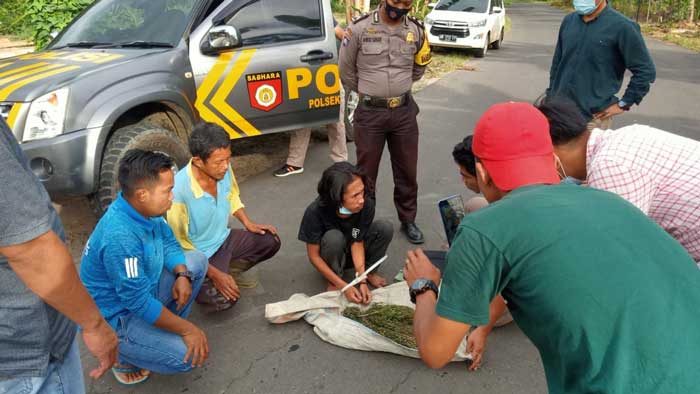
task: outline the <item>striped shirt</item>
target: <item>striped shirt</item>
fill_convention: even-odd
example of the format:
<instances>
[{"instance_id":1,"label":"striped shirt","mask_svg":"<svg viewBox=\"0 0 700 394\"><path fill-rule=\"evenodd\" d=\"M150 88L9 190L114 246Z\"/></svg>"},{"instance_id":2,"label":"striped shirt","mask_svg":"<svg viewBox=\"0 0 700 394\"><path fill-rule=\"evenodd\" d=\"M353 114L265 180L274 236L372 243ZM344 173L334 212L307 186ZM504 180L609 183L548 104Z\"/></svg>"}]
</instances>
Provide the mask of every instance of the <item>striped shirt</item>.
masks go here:
<instances>
[{"instance_id":1,"label":"striped shirt","mask_svg":"<svg viewBox=\"0 0 700 394\"><path fill-rule=\"evenodd\" d=\"M587 149L587 183L592 187L616 193L632 203L655 221L684 246L696 262L700 260L700 142L642 125L633 125L614 130L593 129L589 139Z\"/></svg>"}]
</instances>

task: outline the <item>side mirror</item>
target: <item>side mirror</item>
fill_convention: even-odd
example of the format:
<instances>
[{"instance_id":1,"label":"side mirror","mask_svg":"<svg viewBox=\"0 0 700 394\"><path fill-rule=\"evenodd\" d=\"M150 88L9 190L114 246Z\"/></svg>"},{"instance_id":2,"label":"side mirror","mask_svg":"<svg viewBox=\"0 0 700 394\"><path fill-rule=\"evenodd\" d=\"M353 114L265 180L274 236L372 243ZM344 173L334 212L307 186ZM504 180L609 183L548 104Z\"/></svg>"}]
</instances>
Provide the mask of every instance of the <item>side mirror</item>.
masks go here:
<instances>
[{"instance_id":1,"label":"side mirror","mask_svg":"<svg viewBox=\"0 0 700 394\"><path fill-rule=\"evenodd\" d=\"M437 3L435 2L431 3L429 3L428 6L428 8L433 9L436 7Z\"/></svg>"},{"instance_id":2,"label":"side mirror","mask_svg":"<svg viewBox=\"0 0 700 394\"><path fill-rule=\"evenodd\" d=\"M501 13L503 9L501 7L495 6L493 8L493 13Z\"/></svg>"},{"instance_id":3,"label":"side mirror","mask_svg":"<svg viewBox=\"0 0 700 394\"><path fill-rule=\"evenodd\" d=\"M239 47L241 44L241 40L239 32L235 27L229 25L213 26L208 32L205 39L202 44L201 48L203 53L208 54L216 53L222 51Z\"/></svg>"}]
</instances>

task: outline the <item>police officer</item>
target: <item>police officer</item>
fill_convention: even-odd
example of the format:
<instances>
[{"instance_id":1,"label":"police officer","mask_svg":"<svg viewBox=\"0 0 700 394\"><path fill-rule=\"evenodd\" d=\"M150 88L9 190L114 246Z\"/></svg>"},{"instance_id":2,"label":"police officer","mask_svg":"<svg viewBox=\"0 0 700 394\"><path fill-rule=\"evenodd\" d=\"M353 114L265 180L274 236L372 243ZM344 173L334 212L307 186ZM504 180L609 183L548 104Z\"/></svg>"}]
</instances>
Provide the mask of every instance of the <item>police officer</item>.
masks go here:
<instances>
[{"instance_id":1,"label":"police officer","mask_svg":"<svg viewBox=\"0 0 700 394\"><path fill-rule=\"evenodd\" d=\"M414 0L383 0L376 10L355 20L346 30L339 57L340 76L345 88L359 92L360 102L354 113L354 131L358 166L366 171L372 185L376 183L379 165L386 141L390 152L394 181L394 201L401 224L401 229L412 243L419 244L424 242L424 236L415 223L417 208L417 183L416 178L418 146L418 127L416 119L419 109L411 95L412 83L420 79L431 60L430 49L422 23L407 15Z\"/></svg>"}]
</instances>

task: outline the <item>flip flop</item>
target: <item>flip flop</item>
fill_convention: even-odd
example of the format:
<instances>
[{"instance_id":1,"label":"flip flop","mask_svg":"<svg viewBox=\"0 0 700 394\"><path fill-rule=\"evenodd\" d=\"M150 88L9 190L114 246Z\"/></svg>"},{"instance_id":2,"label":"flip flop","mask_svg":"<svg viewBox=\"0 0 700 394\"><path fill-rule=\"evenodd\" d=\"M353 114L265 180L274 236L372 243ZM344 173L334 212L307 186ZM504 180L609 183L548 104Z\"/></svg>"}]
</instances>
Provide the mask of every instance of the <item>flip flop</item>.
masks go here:
<instances>
[{"instance_id":1,"label":"flip flop","mask_svg":"<svg viewBox=\"0 0 700 394\"><path fill-rule=\"evenodd\" d=\"M111 369L113 374L115 378L120 384L128 386L132 385L136 385L145 382L150 376L150 374L141 377L142 378L131 381L130 382L121 377L119 374L138 373L143 369L136 367L113 367Z\"/></svg>"}]
</instances>

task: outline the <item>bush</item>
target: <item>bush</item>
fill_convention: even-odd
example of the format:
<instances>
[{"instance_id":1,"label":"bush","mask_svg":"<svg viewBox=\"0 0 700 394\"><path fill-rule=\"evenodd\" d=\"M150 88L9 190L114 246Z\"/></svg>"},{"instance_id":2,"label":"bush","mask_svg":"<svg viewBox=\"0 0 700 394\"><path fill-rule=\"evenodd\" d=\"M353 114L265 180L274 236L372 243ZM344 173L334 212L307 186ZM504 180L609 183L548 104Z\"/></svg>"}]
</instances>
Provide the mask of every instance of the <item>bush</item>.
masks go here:
<instances>
[{"instance_id":1,"label":"bush","mask_svg":"<svg viewBox=\"0 0 700 394\"><path fill-rule=\"evenodd\" d=\"M93 0L31 0L27 2L29 24L32 28L32 34L36 48L41 49L47 45L51 40L51 33L55 31L60 31L70 23L75 16L93 2Z\"/></svg>"}]
</instances>

